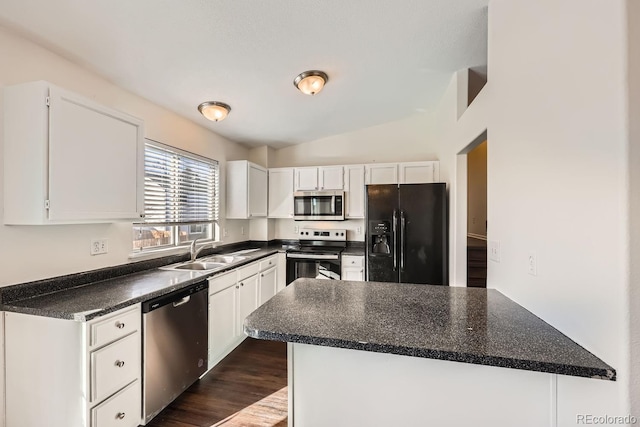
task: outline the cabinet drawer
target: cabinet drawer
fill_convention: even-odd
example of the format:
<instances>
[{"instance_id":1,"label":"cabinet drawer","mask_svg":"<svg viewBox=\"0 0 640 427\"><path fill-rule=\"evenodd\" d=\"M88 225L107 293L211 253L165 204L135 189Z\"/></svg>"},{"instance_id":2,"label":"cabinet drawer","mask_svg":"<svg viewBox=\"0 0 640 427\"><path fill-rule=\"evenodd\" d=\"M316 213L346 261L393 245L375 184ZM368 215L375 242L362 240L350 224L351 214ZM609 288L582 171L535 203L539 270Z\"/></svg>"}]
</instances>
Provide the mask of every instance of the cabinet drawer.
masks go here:
<instances>
[{"instance_id":1,"label":"cabinet drawer","mask_svg":"<svg viewBox=\"0 0 640 427\"><path fill-rule=\"evenodd\" d=\"M362 256L353 256L346 255L342 256L342 267L363 267L364 265L364 257Z\"/></svg>"},{"instance_id":2,"label":"cabinet drawer","mask_svg":"<svg viewBox=\"0 0 640 427\"><path fill-rule=\"evenodd\" d=\"M237 280L240 281L246 278L256 274L259 272L260 268L260 263L256 262L253 263L242 267L237 270L238 272Z\"/></svg>"},{"instance_id":3,"label":"cabinet drawer","mask_svg":"<svg viewBox=\"0 0 640 427\"><path fill-rule=\"evenodd\" d=\"M91 353L91 402L97 402L116 392L121 388L140 377L141 367L141 357L140 352L141 342L140 333L136 332L109 345Z\"/></svg>"},{"instance_id":4,"label":"cabinet drawer","mask_svg":"<svg viewBox=\"0 0 640 427\"><path fill-rule=\"evenodd\" d=\"M237 282L237 272L235 270L224 274L218 275L208 279L209 285L209 295L212 295L218 292L236 284Z\"/></svg>"},{"instance_id":5,"label":"cabinet drawer","mask_svg":"<svg viewBox=\"0 0 640 427\"><path fill-rule=\"evenodd\" d=\"M91 427L137 427L141 421L141 394L140 381L136 380L126 388L91 410Z\"/></svg>"},{"instance_id":6,"label":"cabinet drawer","mask_svg":"<svg viewBox=\"0 0 640 427\"><path fill-rule=\"evenodd\" d=\"M111 315L90 325L90 347L99 347L103 345L116 340L140 329L141 314L138 305L134 307Z\"/></svg>"},{"instance_id":7,"label":"cabinet drawer","mask_svg":"<svg viewBox=\"0 0 640 427\"><path fill-rule=\"evenodd\" d=\"M276 256L271 256L269 257L264 259L260 261L259 265L259 269L261 272L273 267L277 266Z\"/></svg>"}]
</instances>

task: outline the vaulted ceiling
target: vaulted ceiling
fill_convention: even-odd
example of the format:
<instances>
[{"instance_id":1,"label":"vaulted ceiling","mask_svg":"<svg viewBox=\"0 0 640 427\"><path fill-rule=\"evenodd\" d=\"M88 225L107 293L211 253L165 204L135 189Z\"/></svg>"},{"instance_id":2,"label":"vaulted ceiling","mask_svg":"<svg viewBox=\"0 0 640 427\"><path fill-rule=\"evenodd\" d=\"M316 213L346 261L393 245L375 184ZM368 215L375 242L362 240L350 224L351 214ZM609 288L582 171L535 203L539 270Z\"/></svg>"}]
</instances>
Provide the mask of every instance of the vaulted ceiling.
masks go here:
<instances>
[{"instance_id":1,"label":"vaulted ceiling","mask_svg":"<svg viewBox=\"0 0 640 427\"><path fill-rule=\"evenodd\" d=\"M265 1L227 0L3 0L0 4L0 23L14 29L70 59L99 73L118 85L196 122L231 140L251 146L268 145L279 147L313 140L427 112L435 107L455 70L487 65L487 0L271 0ZM312 97L301 94L292 84L296 74L311 69L324 70L330 77L323 92ZM226 120L216 123L207 121L196 109L202 101L221 101L231 105L232 111Z\"/></svg>"}]
</instances>

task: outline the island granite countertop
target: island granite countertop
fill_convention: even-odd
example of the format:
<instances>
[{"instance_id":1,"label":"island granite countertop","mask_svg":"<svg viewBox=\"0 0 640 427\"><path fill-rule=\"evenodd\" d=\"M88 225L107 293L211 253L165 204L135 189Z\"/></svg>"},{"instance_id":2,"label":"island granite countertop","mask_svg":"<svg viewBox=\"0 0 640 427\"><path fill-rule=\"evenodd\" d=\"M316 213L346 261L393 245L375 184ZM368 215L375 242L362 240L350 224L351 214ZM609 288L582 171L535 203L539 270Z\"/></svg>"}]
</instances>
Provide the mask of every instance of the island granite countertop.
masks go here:
<instances>
[{"instance_id":1,"label":"island granite countertop","mask_svg":"<svg viewBox=\"0 0 640 427\"><path fill-rule=\"evenodd\" d=\"M556 329L496 290L475 288L370 282L333 281L310 279L298 279L247 317L244 324L244 333L253 338L360 350L436 359L611 380L617 379L615 370Z\"/></svg>"},{"instance_id":2,"label":"island granite countertop","mask_svg":"<svg viewBox=\"0 0 640 427\"><path fill-rule=\"evenodd\" d=\"M195 283L284 250L282 244L265 245L254 252L244 254L245 259L213 272L169 270L160 269L159 266L185 261L184 256L167 258L168 262L154 260L91 271L5 287L0 289L0 310L56 318L86 321L137 303L170 293ZM238 247L218 254L237 251Z\"/></svg>"}]
</instances>

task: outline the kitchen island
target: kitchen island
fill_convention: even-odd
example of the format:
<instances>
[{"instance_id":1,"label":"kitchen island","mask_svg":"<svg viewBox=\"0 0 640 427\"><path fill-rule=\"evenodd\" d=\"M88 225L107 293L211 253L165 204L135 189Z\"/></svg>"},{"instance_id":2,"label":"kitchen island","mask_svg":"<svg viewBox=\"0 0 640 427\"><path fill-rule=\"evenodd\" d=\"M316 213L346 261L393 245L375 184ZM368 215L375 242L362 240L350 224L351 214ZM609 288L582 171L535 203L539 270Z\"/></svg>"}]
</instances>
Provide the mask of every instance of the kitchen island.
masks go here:
<instances>
[{"instance_id":1,"label":"kitchen island","mask_svg":"<svg viewBox=\"0 0 640 427\"><path fill-rule=\"evenodd\" d=\"M614 369L539 318L495 290L388 283L335 281L298 279L245 319L244 332L255 338L289 342L290 424L300 427L333 425L406 426L552 426L558 410L555 401L557 374L584 377L583 382L601 378L602 387L608 387L617 376Z\"/></svg>"}]
</instances>

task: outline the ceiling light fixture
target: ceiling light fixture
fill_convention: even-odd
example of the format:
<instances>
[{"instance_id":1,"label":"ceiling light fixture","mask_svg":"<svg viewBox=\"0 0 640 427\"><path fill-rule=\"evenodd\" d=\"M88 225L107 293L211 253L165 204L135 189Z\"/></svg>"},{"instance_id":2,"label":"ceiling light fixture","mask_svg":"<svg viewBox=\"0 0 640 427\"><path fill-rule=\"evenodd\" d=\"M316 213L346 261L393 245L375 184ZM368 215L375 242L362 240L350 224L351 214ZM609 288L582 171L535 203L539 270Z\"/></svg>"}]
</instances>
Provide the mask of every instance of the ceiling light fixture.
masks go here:
<instances>
[{"instance_id":1,"label":"ceiling light fixture","mask_svg":"<svg viewBox=\"0 0 640 427\"><path fill-rule=\"evenodd\" d=\"M207 101L209 102L204 102L199 105L198 109L203 116L208 119L216 122L224 120L227 116L231 110L231 107L227 104L221 102L213 101Z\"/></svg>"},{"instance_id":2,"label":"ceiling light fixture","mask_svg":"<svg viewBox=\"0 0 640 427\"><path fill-rule=\"evenodd\" d=\"M314 70L309 70L311 71L306 71L298 75L294 80L294 85L303 93L309 95L314 95L321 91L326 83L328 82L328 78L327 74L322 71Z\"/></svg>"}]
</instances>

